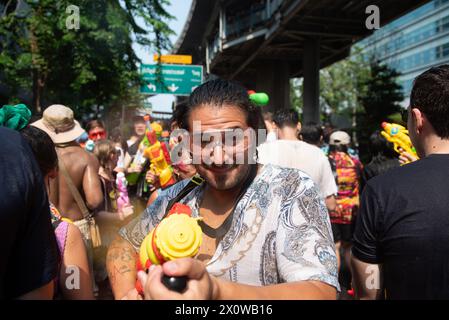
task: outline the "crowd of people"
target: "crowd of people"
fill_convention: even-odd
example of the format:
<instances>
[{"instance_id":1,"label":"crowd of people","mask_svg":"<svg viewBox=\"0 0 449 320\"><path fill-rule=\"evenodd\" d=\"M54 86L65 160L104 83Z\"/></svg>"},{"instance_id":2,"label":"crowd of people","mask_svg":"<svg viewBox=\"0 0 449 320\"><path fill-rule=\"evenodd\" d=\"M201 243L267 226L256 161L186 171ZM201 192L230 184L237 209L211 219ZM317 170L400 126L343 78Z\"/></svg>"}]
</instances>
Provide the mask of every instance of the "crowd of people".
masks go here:
<instances>
[{"instance_id":1,"label":"crowd of people","mask_svg":"<svg viewBox=\"0 0 449 320\"><path fill-rule=\"evenodd\" d=\"M52 105L45 109L40 119L33 122L25 105L5 106L0 109L0 186L0 225L4 258L0 263L0 299L53 299L333 299L345 296L355 299L449 298L448 266L449 258L449 207L447 196L449 189L449 65L428 69L415 79L405 121L419 159L405 152L398 154L378 130L370 136L370 161L362 165L349 133L339 129L329 130L316 123L301 124L297 111L281 108L272 113L252 103L245 88L235 82L219 79L209 81L194 89L187 102L175 107L168 132L156 121L150 122L147 114L135 114L132 135L126 140L122 128L109 128L99 119L90 121L83 129L71 109L63 105ZM147 272L139 270L139 250L144 239L162 221L173 204L179 202L189 206L193 217L201 218L202 243L194 258L183 258L151 266ZM153 133L170 165L170 181L151 165L143 149L150 139L149 132ZM186 276L188 285L182 293L169 289L160 281L163 275L174 277ZM265 136L247 135L227 141L228 132L267 129ZM179 151L181 144L188 149Z\"/></svg>"}]
</instances>

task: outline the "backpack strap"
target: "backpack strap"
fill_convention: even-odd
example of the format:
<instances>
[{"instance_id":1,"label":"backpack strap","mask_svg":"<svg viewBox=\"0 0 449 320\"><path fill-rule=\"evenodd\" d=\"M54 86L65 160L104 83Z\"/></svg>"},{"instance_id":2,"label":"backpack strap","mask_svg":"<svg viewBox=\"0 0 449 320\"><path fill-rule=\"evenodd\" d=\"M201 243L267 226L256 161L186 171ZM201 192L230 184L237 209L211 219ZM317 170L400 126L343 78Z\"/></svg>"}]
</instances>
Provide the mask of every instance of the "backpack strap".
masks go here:
<instances>
[{"instance_id":1,"label":"backpack strap","mask_svg":"<svg viewBox=\"0 0 449 320\"><path fill-rule=\"evenodd\" d=\"M177 196L170 200L165 211L165 213L162 219L164 219L168 214L173 205L181 200L191 192L195 187L200 186L203 184L204 180L199 174L195 174L184 188L179 192Z\"/></svg>"}]
</instances>

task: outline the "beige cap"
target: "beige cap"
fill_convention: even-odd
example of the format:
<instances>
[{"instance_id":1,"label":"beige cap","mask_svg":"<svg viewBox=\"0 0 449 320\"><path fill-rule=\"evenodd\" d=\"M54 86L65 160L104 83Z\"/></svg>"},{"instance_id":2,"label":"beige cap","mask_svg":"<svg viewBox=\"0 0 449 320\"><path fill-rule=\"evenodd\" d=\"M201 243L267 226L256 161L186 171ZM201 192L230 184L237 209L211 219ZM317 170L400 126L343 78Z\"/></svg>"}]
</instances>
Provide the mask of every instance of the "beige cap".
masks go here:
<instances>
[{"instance_id":1,"label":"beige cap","mask_svg":"<svg viewBox=\"0 0 449 320\"><path fill-rule=\"evenodd\" d=\"M71 109L63 105L59 105L55 104L48 107L43 113L43 118L31 124L32 125L46 132L51 138L55 144L67 143L75 140L85 132L74 118L74 114Z\"/></svg>"},{"instance_id":2,"label":"beige cap","mask_svg":"<svg viewBox=\"0 0 449 320\"><path fill-rule=\"evenodd\" d=\"M329 142L330 145L349 145L351 141L349 134L343 131L337 131L335 132L334 132L330 135Z\"/></svg>"}]
</instances>

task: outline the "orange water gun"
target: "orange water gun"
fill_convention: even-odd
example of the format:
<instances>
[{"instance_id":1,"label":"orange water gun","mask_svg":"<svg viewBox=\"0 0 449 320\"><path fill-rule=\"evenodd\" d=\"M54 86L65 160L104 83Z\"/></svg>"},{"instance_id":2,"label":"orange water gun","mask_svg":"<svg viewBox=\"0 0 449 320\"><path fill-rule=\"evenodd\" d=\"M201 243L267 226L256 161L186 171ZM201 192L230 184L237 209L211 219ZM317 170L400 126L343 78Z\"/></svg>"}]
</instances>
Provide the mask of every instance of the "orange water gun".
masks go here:
<instances>
[{"instance_id":1,"label":"orange water gun","mask_svg":"<svg viewBox=\"0 0 449 320\"><path fill-rule=\"evenodd\" d=\"M144 239L141 245L137 262L137 270L148 271L151 265L160 265L168 261L186 257L194 257L198 252L202 242L202 231L198 223L198 218L193 218L191 210L189 206L179 203L175 203L167 215ZM187 282L187 277L170 277L163 275L162 282L170 289L181 293L185 289ZM142 295L143 291L141 283L137 279L136 286L137 291Z\"/></svg>"},{"instance_id":2,"label":"orange water gun","mask_svg":"<svg viewBox=\"0 0 449 320\"><path fill-rule=\"evenodd\" d=\"M148 147L143 151L143 156L151 162L150 171L154 174L159 176L160 184L163 189L176 183L174 176L169 152L167 146L165 142L160 142L157 137L157 134L150 123L150 116L146 115L144 118L147 128L146 133L146 137L149 143Z\"/></svg>"}]
</instances>

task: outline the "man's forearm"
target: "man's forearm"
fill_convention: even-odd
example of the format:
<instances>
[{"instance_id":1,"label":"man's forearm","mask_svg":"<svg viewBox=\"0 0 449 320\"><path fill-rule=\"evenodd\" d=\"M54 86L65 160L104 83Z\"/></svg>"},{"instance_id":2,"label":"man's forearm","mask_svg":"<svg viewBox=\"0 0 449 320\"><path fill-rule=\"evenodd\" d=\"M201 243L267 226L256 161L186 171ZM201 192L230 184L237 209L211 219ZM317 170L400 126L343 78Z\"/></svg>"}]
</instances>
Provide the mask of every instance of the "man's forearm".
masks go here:
<instances>
[{"instance_id":1,"label":"man's forearm","mask_svg":"<svg viewBox=\"0 0 449 320\"><path fill-rule=\"evenodd\" d=\"M381 270L380 265L376 264L369 264L361 261L352 255L351 257L352 281L353 286L356 294L356 298L362 300L371 300L380 299L383 293L382 289L382 274Z\"/></svg>"},{"instance_id":2,"label":"man's forearm","mask_svg":"<svg viewBox=\"0 0 449 320\"><path fill-rule=\"evenodd\" d=\"M136 263L136 252L130 243L119 236L113 241L108 250L106 264L109 278L115 299L120 299L125 296L128 292L134 288L137 276Z\"/></svg>"},{"instance_id":3,"label":"man's forearm","mask_svg":"<svg viewBox=\"0 0 449 320\"><path fill-rule=\"evenodd\" d=\"M335 197L335 196L332 195L325 198L325 203L328 210L328 211L332 211L336 210L337 204Z\"/></svg>"},{"instance_id":4,"label":"man's forearm","mask_svg":"<svg viewBox=\"0 0 449 320\"><path fill-rule=\"evenodd\" d=\"M304 281L266 286L262 287L246 285L237 283L230 282L214 278L213 298L219 300L239 299L260 300L286 299L301 300L336 300L336 289L329 285L316 281Z\"/></svg>"}]
</instances>

